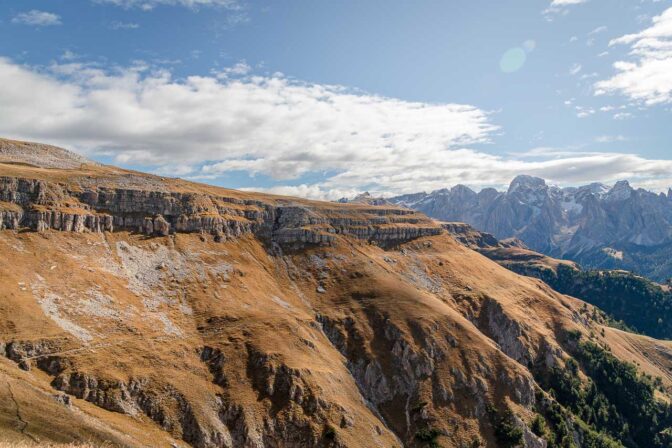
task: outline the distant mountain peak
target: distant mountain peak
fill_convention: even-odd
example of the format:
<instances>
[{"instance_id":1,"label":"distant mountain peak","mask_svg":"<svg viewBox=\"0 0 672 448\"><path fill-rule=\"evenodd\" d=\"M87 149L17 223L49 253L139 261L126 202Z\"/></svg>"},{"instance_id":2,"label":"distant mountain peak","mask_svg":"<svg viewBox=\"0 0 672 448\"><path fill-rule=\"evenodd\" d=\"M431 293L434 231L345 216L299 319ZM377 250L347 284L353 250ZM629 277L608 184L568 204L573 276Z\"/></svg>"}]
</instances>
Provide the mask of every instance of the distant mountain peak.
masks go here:
<instances>
[{"instance_id":1,"label":"distant mountain peak","mask_svg":"<svg viewBox=\"0 0 672 448\"><path fill-rule=\"evenodd\" d=\"M612 188L607 185L599 182L594 182L580 188L581 189L586 190L594 194L601 195L608 193L608 191Z\"/></svg>"},{"instance_id":2,"label":"distant mountain peak","mask_svg":"<svg viewBox=\"0 0 672 448\"><path fill-rule=\"evenodd\" d=\"M630 184L627 180L622 180L617 182L607 194L606 199L610 201L618 201L625 200L630 198L634 190Z\"/></svg>"},{"instance_id":3,"label":"distant mountain peak","mask_svg":"<svg viewBox=\"0 0 672 448\"><path fill-rule=\"evenodd\" d=\"M375 197L367 191L357 195L353 199L343 198L339 199L337 202L344 203L351 203L371 205L390 205L390 203L385 199L381 197Z\"/></svg>"},{"instance_id":4,"label":"distant mountain peak","mask_svg":"<svg viewBox=\"0 0 672 448\"><path fill-rule=\"evenodd\" d=\"M544 179L538 177L527 175L517 175L512 181L507 192L511 194L521 189L540 189L547 188L547 185Z\"/></svg>"},{"instance_id":5,"label":"distant mountain peak","mask_svg":"<svg viewBox=\"0 0 672 448\"><path fill-rule=\"evenodd\" d=\"M450 190L453 191L463 191L474 192L472 189L467 186L463 184L457 184Z\"/></svg>"},{"instance_id":6,"label":"distant mountain peak","mask_svg":"<svg viewBox=\"0 0 672 448\"><path fill-rule=\"evenodd\" d=\"M470 188L462 184L458 184L453 187L450 191L450 193L458 196L462 198L476 197L477 193Z\"/></svg>"}]
</instances>

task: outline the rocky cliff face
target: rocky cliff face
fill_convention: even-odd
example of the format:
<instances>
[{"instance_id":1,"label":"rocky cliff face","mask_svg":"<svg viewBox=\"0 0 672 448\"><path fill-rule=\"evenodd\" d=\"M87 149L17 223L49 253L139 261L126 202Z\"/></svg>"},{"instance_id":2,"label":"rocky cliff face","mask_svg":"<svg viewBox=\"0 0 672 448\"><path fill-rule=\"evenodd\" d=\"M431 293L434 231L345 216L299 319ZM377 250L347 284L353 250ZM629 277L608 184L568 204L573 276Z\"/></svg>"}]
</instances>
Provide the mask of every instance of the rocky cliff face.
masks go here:
<instances>
[{"instance_id":1,"label":"rocky cliff face","mask_svg":"<svg viewBox=\"0 0 672 448\"><path fill-rule=\"evenodd\" d=\"M249 233L283 245L299 243L326 244L333 242L335 234L346 234L380 244L393 244L424 236L435 235L441 232L441 228L424 217L411 211L393 207L348 209L334 205L331 209L320 208L319 214L311 206L288 200L279 200L271 203L253 199L244 199L206 194L103 187L96 186L94 182L86 181L72 185L35 179L0 176L1 226L5 229L17 229L24 227L41 232L49 229L77 232L99 232L121 230L164 236L174 233L200 233L213 235L219 240L236 238Z\"/></svg>"},{"instance_id":2,"label":"rocky cliff face","mask_svg":"<svg viewBox=\"0 0 672 448\"><path fill-rule=\"evenodd\" d=\"M408 195L387 199L392 203L415 209L439 220L465 222L500 239L515 237L521 240L532 249L555 257L571 259L589 267L630 270L662 282L672 276L672 264L664 258L672 246L672 202L669 195L651 193L642 189L634 189L624 180L610 188L599 183L576 188L564 188L550 187L541 179L528 176L517 176L505 193L489 189L476 193L464 186L457 186L451 189L438 190L429 194Z\"/></svg>"}]
</instances>

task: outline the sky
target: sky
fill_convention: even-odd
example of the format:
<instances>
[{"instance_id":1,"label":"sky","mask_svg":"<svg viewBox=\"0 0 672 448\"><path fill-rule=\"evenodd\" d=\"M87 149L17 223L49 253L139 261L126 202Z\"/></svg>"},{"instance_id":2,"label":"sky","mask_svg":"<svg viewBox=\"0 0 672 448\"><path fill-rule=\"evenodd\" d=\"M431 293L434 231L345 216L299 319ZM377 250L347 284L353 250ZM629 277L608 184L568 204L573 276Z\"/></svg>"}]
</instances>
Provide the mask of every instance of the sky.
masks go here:
<instances>
[{"instance_id":1,"label":"sky","mask_svg":"<svg viewBox=\"0 0 672 448\"><path fill-rule=\"evenodd\" d=\"M386 195L436 190L462 183L477 189L492 186L502 189L517 174L534 174L560 186L629 179L633 185L662 192L672 185L672 0L285 0L0 0L0 136L59 145L101 162L228 187L332 200L366 191Z\"/></svg>"}]
</instances>

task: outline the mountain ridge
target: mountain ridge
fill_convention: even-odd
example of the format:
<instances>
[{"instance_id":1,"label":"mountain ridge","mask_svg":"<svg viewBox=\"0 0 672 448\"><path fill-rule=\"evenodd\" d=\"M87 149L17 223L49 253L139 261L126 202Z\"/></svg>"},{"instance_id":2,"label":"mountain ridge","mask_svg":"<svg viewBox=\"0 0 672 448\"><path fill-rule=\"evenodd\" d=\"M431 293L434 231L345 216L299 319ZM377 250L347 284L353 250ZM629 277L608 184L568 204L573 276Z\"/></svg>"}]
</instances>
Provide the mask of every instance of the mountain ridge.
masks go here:
<instances>
[{"instance_id":1,"label":"mountain ridge","mask_svg":"<svg viewBox=\"0 0 672 448\"><path fill-rule=\"evenodd\" d=\"M672 277L672 263L664 258L672 246L672 188L667 195L634 188L626 181L620 181L610 188L602 184L595 183L579 187L561 188L547 185L544 179L522 175L516 177L504 193L487 187L478 193L462 185L432 192L386 198L388 202L420 211L438 220L466 222L483 231L491 233L500 239L515 237L520 239L533 249L554 257L574 260L587 267L629 270L662 282Z\"/></svg>"}]
</instances>

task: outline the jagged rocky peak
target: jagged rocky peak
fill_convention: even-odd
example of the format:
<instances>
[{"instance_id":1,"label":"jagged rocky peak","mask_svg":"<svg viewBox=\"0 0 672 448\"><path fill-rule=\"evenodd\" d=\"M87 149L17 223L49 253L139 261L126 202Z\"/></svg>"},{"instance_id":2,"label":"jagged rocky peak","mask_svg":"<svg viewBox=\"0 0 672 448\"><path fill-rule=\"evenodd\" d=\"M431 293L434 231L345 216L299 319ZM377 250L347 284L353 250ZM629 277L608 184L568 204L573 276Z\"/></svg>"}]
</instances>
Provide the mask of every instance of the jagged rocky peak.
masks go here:
<instances>
[{"instance_id":1,"label":"jagged rocky peak","mask_svg":"<svg viewBox=\"0 0 672 448\"><path fill-rule=\"evenodd\" d=\"M18 163L31 165L42 168L75 169L79 168L83 164L90 164L95 165L96 163L91 161L80 155L62 148L38 143L24 142L0 138L0 162L11 163Z\"/></svg>"},{"instance_id":2,"label":"jagged rocky peak","mask_svg":"<svg viewBox=\"0 0 672 448\"><path fill-rule=\"evenodd\" d=\"M492 201L501 194L495 188L489 187L481 190L478 194L479 199L483 199L486 203Z\"/></svg>"},{"instance_id":3,"label":"jagged rocky peak","mask_svg":"<svg viewBox=\"0 0 672 448\"><path fill-rule=\"evenodd\" d=\"M377 197L373 196L370 192L367 191L359 194L352 199L346 198L345 197L338 200L337 202L342 203L347 203L362 204L378 206L387 205L391 205L385 198L381 197Z\"/></svg>"},{"instance_id":4,"label":"jagged rocky peak","mask_svg":"<svg viewBox=\"0 0 672 448\"><path fill-rule=\"evenodd\" d=\"M455 185L451 190L451 193L455 195L459 198L475 198L477 195L476 191L475 193L471 188L462 184L457 184L459 185Z\"/></svg>"},{"instance_id":5,"label":"jagged rocky peak","mask_svg":"<svg viewBox=\"0 0 672 448\"><path fill-rule=\"evenodd\" d=\"M510 185L508 190L508 194L513 194L513 193L525 190L544 190L548 188L546 183L544 179L528 175L517 175L513 180Z\"/></svg>"},{"instance_id":6,"label":"jagged rocky peak","mask_svg":"<svg viewBox=\"0 0 672 448\"><path fill-rule=\"evenodd\" d=\"M579 187L579 191L584 190L588 191L593 194L601 196L607 193L611 188L607 185L599 182L595 182L589 184L585 186Z\"/></svg>"},{"instance_id":7,"label":"jagged rocky peak","mask_svg":"<svg viewBox=\"0 0 672 448\"><path fill-rule=\"evenodd\" d=\"M629 199L634 191L630 184L627 180L621 180L616 183L606 195L605 199L609 201L620 201Z\"/></svg>"}]
</instances>

